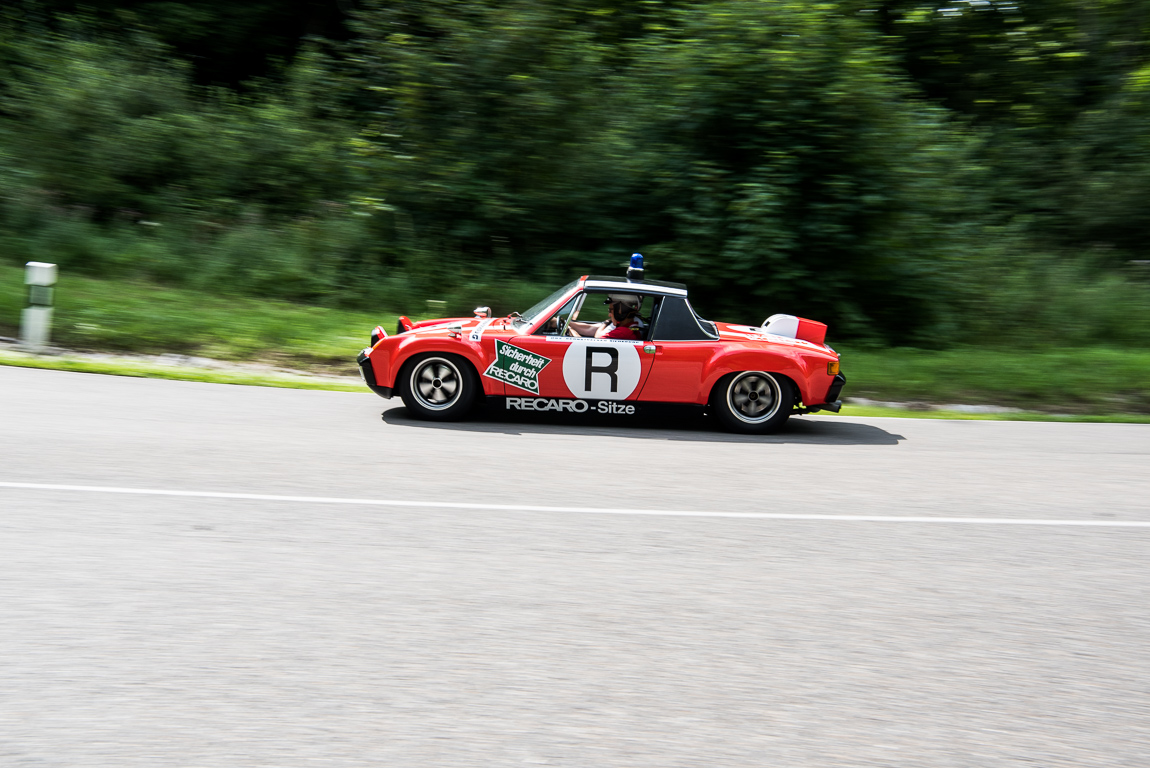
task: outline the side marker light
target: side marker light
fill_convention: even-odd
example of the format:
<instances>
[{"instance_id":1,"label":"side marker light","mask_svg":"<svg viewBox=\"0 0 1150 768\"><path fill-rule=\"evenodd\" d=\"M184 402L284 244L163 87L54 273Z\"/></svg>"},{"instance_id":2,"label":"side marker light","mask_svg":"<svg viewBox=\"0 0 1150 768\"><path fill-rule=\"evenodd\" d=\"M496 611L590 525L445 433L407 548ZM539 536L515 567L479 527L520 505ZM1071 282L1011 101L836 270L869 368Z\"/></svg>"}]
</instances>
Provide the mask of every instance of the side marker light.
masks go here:
<instances>
[{"instance_id":1,"label":"side marker light","mask_svg":"<svg viewBox=\"0 0 1150 768\"><path fill-rule=\"evenodd\" d=\"M840 365L839 361L834 361L827 364L827 371L828 375L837 375L840 369Z\"/></svg>"}]
</instances>

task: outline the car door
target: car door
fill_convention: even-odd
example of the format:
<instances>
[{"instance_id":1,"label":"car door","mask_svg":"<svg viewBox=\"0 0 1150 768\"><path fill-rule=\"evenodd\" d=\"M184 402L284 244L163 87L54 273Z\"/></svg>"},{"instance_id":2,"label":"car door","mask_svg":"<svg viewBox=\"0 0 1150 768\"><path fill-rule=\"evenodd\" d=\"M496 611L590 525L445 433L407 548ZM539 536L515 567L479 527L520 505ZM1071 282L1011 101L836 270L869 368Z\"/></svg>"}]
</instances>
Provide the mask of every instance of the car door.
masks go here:
<instances>
[{"instance_id":1,"label":"car door","mask_svg":"<svg viewBox=\"0 0 1150 768\"><path fill-rule=\"evenodd\" d=\"M709 362L718 352L719 339L711 324L698 318L685 298L668 296L660 300L652 318L652 327L645 345L646 357L653 357L652 369L639 399L647 402L706 403L709 393L702 388L703 377Z\"/></svg>"},{"instance_id":2,"label":"car door","mask_svg":"<svg viewBox=\"0 0 1150 768\"><path fill-rule=\"evenodd\" d=\"M527 392L548 398L571 398L598 401L632 401L637 400L652 366L652 356L643 354L642 340L600 339L571 336L566 331L569 323L575 321L598 322L606 292L582 292L566 305L535 334L515 336L510 345L532 355L527 357L513 350L504 350L509 355L519 357L513 373L526 376L517 384L508 378L507 395ZM616 412L605 405L602 412ZM533 390L532 376L538 381Z\"/></svg>"}]
</instances>

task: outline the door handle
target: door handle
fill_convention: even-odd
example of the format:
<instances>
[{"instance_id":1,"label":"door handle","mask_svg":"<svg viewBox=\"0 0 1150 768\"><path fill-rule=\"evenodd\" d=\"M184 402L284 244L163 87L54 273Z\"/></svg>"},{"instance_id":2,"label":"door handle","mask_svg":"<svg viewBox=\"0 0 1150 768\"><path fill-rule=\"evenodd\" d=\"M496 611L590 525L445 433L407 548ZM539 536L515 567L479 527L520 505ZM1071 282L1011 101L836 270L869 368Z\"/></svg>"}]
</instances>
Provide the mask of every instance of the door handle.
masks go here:
<instances>
[{"instance_id":1,"label":"door handle","mask_svg":"<svg viewBox=\"0 0 1150 768\"><path fill-rule=\"evenodd\" d=\"M648 343L644 345L643 349L644 353L649 354L656 354L658 349L656 345Z\"/></svg>"}]
</instances>

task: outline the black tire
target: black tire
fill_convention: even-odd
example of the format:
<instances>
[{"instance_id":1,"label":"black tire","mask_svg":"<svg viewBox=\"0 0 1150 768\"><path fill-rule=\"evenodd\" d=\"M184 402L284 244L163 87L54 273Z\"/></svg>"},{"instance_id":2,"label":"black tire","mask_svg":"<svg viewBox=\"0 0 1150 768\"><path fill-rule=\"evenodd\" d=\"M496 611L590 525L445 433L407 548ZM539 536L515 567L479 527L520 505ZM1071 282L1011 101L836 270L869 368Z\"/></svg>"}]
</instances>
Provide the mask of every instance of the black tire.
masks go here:
<instances>
[{"instance_id":1,"label":"black tire","mask_svg":"<svg viewBox=\"0 0 1150 768\"><path fill-rule=\"evenodd\" d=\"M721 425L729 431L747 434L771 434L781 429L790 416L795 400L794 384L786 376L758 371L745 371L726 376L716 384L711 397L711 410Z\"/></svg>"},{"instance_id":2,"label":"black tire","mask_svg":"<svg viewBox=\"0 0 1150 768\"><path fill-rule=\"evenodd\" d=\"M437 421L453 421L466 417L474 407L481 385L471 364L459 356L445 353L425 353L414 357L403 366L397 381L401 397L410 414L415 418Z\"/></svg>"}]
</instances>

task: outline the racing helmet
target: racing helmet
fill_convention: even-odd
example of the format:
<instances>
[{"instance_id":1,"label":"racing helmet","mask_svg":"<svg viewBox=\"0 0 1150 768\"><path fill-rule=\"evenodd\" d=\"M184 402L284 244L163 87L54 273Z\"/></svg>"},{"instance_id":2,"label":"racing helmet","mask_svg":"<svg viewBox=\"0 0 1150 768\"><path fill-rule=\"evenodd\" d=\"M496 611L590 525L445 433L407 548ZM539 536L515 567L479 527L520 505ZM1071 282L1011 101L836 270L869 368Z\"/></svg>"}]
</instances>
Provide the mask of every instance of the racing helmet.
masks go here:
<instances>
[{"instance_id":1,"label":"racing helmet","mask_svg":"<svg viewBox=\"0 0 1150 768\"><path fill-rule=\"evenodd\" d=\"M632 319L637 326L642 327L646 325L639 313L642 300L640 296L632 294L609 294L604 303L612 307L617 317L625 319Z\"/></svg>"},{"instance_id":2,"label":"racing helmet","mask_svg":"<svg viewBox=\"0 0 1150 768\"><path fill-rule=\"evenodd\" d=\"M608 304L621 303L637 309L641 303L641 299L638 295L632 294L616 294L612 293L607 295L607 299L603 303Z\"/></svg>"}]
</instances>

